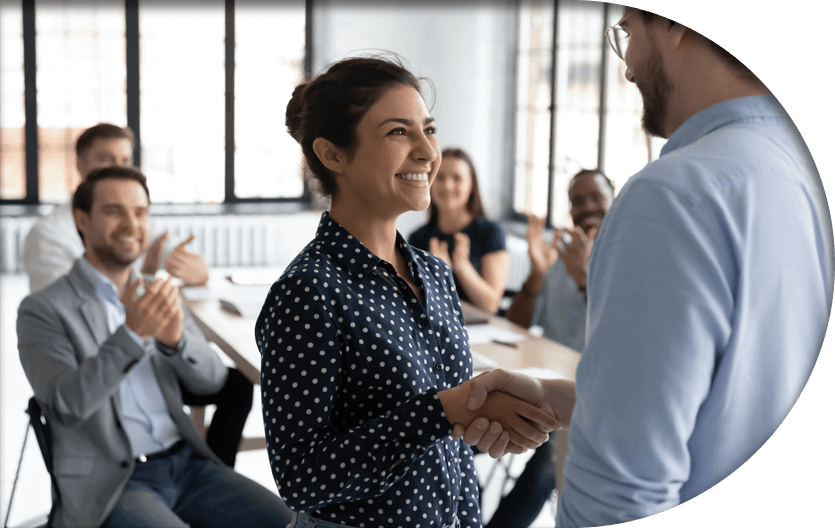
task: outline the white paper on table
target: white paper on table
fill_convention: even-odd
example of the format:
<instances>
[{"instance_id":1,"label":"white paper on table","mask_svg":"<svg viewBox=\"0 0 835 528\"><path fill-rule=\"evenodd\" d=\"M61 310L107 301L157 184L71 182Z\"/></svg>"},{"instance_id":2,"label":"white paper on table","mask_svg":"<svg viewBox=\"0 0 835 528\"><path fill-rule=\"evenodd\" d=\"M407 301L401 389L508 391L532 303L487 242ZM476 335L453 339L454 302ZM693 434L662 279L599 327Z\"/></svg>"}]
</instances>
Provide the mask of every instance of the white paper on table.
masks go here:
<instances>
[{"instance_id":1,"label":"white paper on table","mask_svg":"<svg viewBox=\"0 0 835 528\"><path fill-rule=\"evenodd\" d=\"M217 298L217 293L207 286L188 286L190 287L185 287L180 290L183 297L188 300L199 301L212 300Z\"/></svg>"},{"instance_id":2,"label":"white paper on table","mask_svg":"<svg viewBox=\"0 0 835 528\"><path fill-rule=\"evenodd\" d=\"M476 371L485 370L495 368L499 366L497 362L478 353L471 350L473 361L473 370Z\"/></svg>"},{"instance_id":3,"label":"white paper on table","mask_svg":"<svg viewBox=\"0 0 835 528\"><path fill-rule=\"evenodd\" d=\"M488 344L495 341L509 343L524 341L527 336L502 327L490 324L481 324L479 325L466 326L468 332L470 345Z\"/></svg>"},{"instance_id":4,"label":"white paper on table","mask_svg":"<svg viewBox=\"0 0 835 528\"><path fill-rule=\"evenodd\" d=\"M568 379L564 376L559 374L551 369L538 367L530 367L526 368L518 369L513 369L512 371L524 374L533 377L544 379Z\"/></svg>"},{"instance_id":5,"label":"white paper on table","mask_svg":"<svg viewBox=\"0 0 835 528\"><path fill-rule=\"evenodd\" d=\"M244 286L261 285L269 286L279 279L284 270L284 267L277 267L275 268L263 269L259 268L255 269L247 269L235 271L228 275L228 279L231 283Z\"/></svg>"}]
</instances>

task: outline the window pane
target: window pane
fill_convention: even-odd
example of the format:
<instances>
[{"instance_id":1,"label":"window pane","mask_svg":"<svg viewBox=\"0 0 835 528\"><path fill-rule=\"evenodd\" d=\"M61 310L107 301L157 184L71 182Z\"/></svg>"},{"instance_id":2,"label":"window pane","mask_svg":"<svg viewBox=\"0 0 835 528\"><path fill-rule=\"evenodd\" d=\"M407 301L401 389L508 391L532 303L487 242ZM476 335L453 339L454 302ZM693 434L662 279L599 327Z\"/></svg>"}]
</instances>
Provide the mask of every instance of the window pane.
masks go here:
<instances>
[{"instance_id":1,"label":"window pane","mask_svg":"<svg viewBox=\"0 0 835 528\"><path fill-rule=\"evenodd\" d=\"M517 55L516 118L516 133L513 207L516 212L546 215L547 206L548 164L551 120L550 113L552 84L553 2L536 0L522 2L519 9L519 47Z\"/></svg>"},{"instance_id":2,"label":"window pane","mask_svg":"<svg viewBox=\"0 0 835 528\"><path fill-rule=\"evenodd\" d=\"M300 146L288 135L284 126L285 110L294 88L302 79L304 71L305 35L305 1L297 0L292 2L270 3L237 3L235 18L236 51L235 56L235 195L240 198L297 198L303 194L302 157Z\"/></svg>"},{"instance_id":3,"label":"window pane","mask_svg":"<svg viewBox=\"0 0 835 528\"><path fill-rule=\"evenodd\" d=\"M567 186L572 176L584 168L596 168L598 163L599 135L600 89L604 29L603 4L596 2L581 2L574 0L558 2L557 87L555 136L553 200L552 221L555 225L571 225L567 195Z\"/></svg>"},{"instance_id":4,"label":"window pane","mask_svg":"<svg viewBox=\"0 0 835 528\"><path fill-rule=\"evenodd\" d=\"M147 177L153 202L193 203L200 202L218 203L224 200L225 159L224 155L225 119L224 47L225 27L224 2L216 1L193 4L141 1L139 7L140 39L140 107L141 165Z\"/></svg>"},{"instance_id":5,"label":"window pane","mask_svg":"<svg viewBox=\"0 0 835 528\"><path fill-rule=\"evenodd\" d=\"M36 45L38 102L40 198L44 202L63 202L68 200L80 180L75 165L74 143L81 131L99 122L109 122L122 126L126 125L125 17L123 1L119 0L103 0L95 2L62 3L41 1L36 4Z\"/></svg>"},{"instance_id":6,"label":"window pane","mask_svg":"<svg viewBox=\"0 0 835 528\"><path fill-rule=\"evenodd\" d=\"M641 128L642 99L636 86L625 79L625 65L611 49L608 65L606 129L604 134L605 150L603 169L616 185L616 189L620 189L629 177L643 168L649 160L657 158L657 151L667 141L660 138L654 138L650 141ZM623 10L614 5L610 10L609 25L614 24L623 16Z\"/></svg>"},{"instance_id":7,"label":"window pane","mask_svg":"<svg viewBox=\"0 0 835 528\"><path fill-rule=\"evenodd\" d=\"M0 5L0 199L22 199L26 197L25 168L25 146L24 127L25 123L22 25L22 1L3 1Z\"/></svg>"}]
</instances>

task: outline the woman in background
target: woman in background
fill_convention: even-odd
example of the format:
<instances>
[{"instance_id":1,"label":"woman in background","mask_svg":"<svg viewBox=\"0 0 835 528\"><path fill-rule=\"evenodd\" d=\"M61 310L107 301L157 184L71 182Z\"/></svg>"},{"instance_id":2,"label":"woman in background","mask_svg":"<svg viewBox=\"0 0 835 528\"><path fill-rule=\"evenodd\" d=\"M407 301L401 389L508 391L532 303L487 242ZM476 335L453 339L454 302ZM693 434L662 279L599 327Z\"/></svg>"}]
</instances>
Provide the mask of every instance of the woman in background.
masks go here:
<instances>
[{"instance_id":1,"label":"woman in background","mask_svg":"<svg viewBox=\"0 0 835 528\"><path fill-rule=\"evenodd\" d=\"M445 149L442 153L442 162L436 179L431 187L430 221L409 236L409 243L418 248L426 250L445 261L453 272L457 291L461 300L467 301L488 312L495 313L503 296L508 273L509 256L506 250L505 233L498 224L487 219L481 199L475 167L469 155L461 149Z\"/></svg>"},{"instance_id":2,"label":"woman in background","mask_svg":"<svg viewBox=\"0 0 835 528\"><path fill-rule=\"evenodd\" d=\"M429 189L441 163L433 122L420 92L420 81L397 61L373 58L346 58L295 90L285 112L288 131L301 146L314 183L331 201L312 242L301 251L270 290L256 325L255 335L262 358L262 406L269 460L279 493L298 516L291 526L480 528L481 520L472 451L460 440L452 438L453 425L469 425L480 415L501 424L500 446L491 448L491 454L537 447L557 424L553 415L500 392L491 393L487 410L476 415L467 409L472 377L472 357L459 303L448 268L440 259L422 251L413 251L396 229L396 220L403 212L425 209L429 204Z\"/></svg>"}]
</instances>

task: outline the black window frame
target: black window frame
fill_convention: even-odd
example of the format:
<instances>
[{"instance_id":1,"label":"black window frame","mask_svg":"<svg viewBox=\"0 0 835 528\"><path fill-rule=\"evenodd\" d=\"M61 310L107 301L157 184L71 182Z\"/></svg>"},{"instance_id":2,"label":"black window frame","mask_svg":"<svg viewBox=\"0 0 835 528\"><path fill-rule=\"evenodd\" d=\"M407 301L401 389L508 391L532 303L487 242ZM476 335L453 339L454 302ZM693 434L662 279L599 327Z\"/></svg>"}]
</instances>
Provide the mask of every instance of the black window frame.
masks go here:
<instances>
[{"instance_id":1,"label":"black window frame","mask_svg":"<svg viewBox=\"0 0 835 528\"><path fill-rule=\"evenodd\" d=\"M22 13L24 84L24 96L25 180L26 196L19 199L0 199L0 205L42 205L39 194L39 150L37 117L36 42L36 1L22 1ZM234 109L235 95L235 8L236 0L224 0L225 19L224 54L225 86L225 139L224 200L221 204L174 204L178 208L194 206L260 203L298 203L311 206L313 199L306 180L300 197L266 198L243 198L235 195L234 163L235 147ZM135 135L134 161L137 166L141 165L140 92L139 0L124 0L125 9L127 125ZM313 0L305 0L305 31L304 76L308 77L312 74L313 52Z\"/></svg>"},{"instance_id":2,"label":"black window frame","mask_svg":"<svg viewBox=\"0 0 835 528\"><path fill-rule=\"evenodd\" d=\"M553 8L550 79L551 85L551 97L548 109L551 117L550 127L548 173L546 226L554 226L554 193L556 168L555 161L555 153L558 141L556 121L560 118L556 110L559 39L558 31L559 27L560 6L565 0L553 0ZM597 167L585 167L589 169L599 169L605 171L606 143L606 120L608 113L608 87L610 78L609 73L612 50L605 35L613 9L622 7L622 5L601 2L603 7L602 18L602 26L600 30L601 48L602 53L599 74L599 113ZM517 136L514 128L511 171L511 189L515 188L517 165L516 155L518 151ZM526 223L526 215L515 210L513 195L508 213L509 220ZM517 54L522 44L519 39L519 32L517 27L515 47ZM516 104L516 90L513 91L514 118L519 109ZM514 75L519 76L518 60Z\"/></svg>"}]
</instances>

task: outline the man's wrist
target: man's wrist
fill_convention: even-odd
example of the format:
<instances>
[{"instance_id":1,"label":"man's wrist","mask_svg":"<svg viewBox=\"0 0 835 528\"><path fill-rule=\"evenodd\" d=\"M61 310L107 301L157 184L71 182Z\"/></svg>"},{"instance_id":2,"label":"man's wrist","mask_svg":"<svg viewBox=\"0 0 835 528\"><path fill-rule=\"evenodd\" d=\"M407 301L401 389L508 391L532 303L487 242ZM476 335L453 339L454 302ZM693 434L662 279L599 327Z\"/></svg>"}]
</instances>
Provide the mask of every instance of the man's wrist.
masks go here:
<instances>
[{"instance_id":1,"label":"man's wrist","mask_svg":"<svg viewBox=\"0 0 835 528\"><path fill-rule=\"evenodd\" d=\"M528 297L535 299L539 294L542 288L544 281L544 276L539 276L539 274L531 273L522 285L521 288L521 292Z\"/></svg>"},{"instance_id":2,"label":"man's wrist","mask_svg":"<svg viewBox=\"0 0 835 528\"><path fill-rule=\"evenodd\" d=\"M178 341L172 343L163 341L159 339L156 339L157 347L160 351L169 356L172 356L183 349L184 340L182 334L177 340Z\"/></svg>"}]
</instances>

